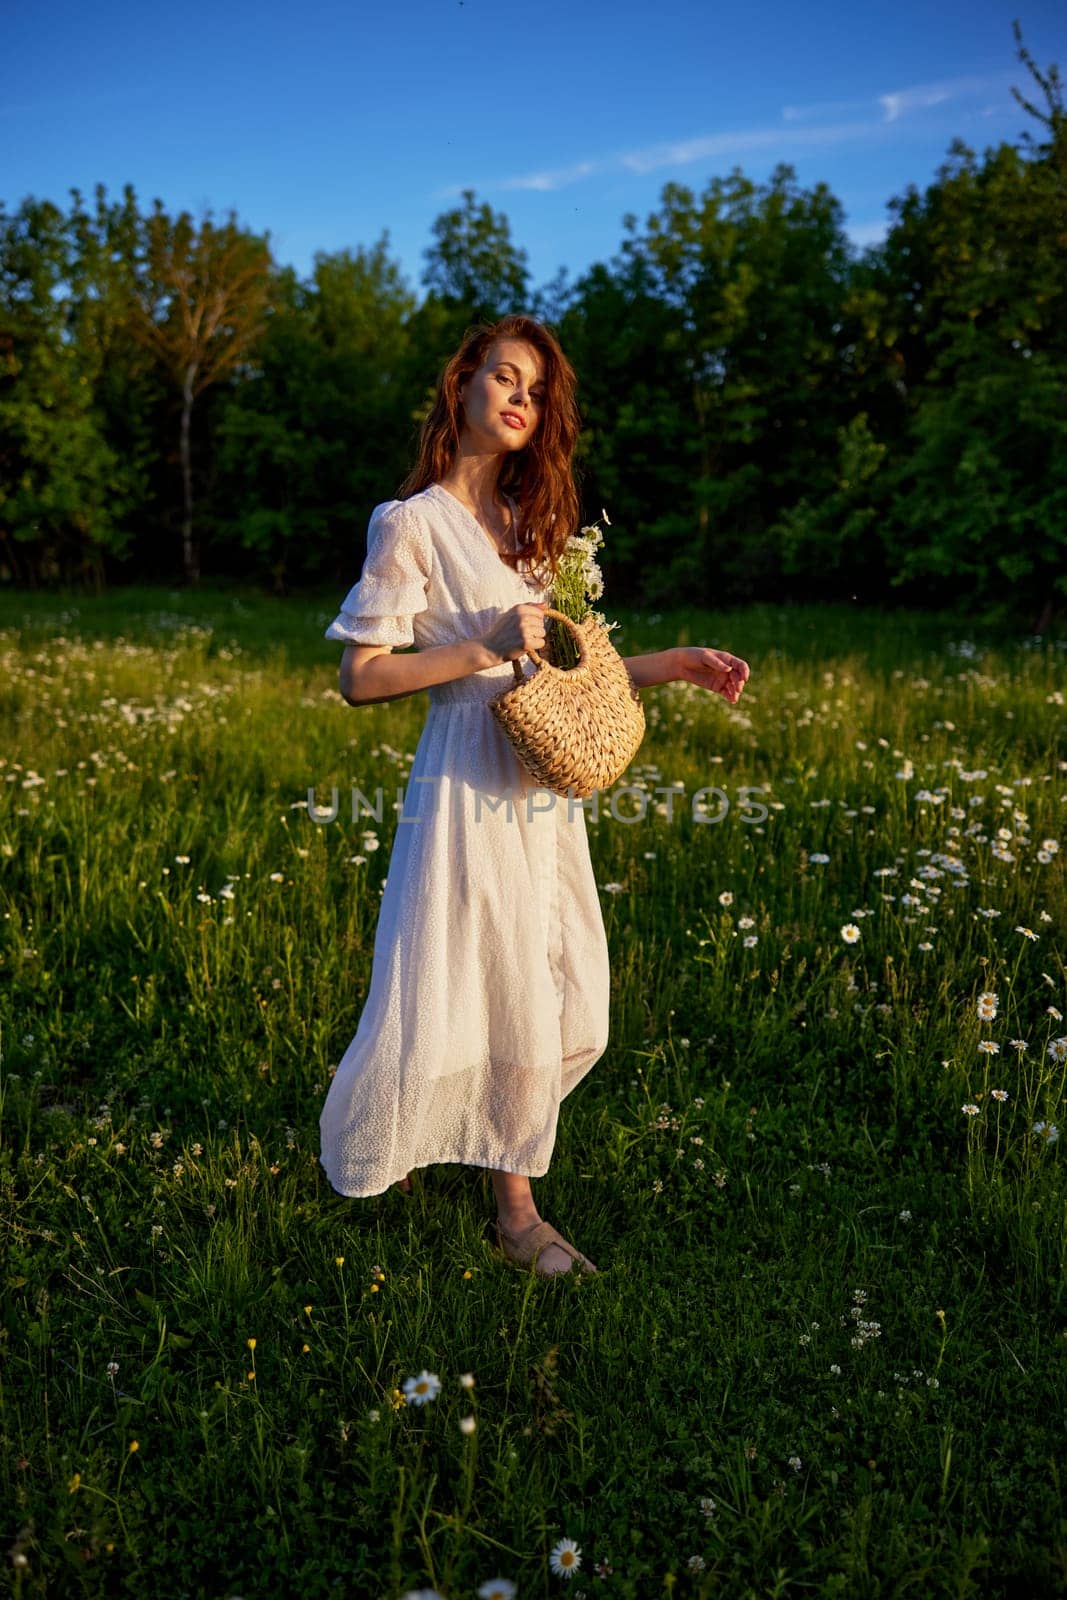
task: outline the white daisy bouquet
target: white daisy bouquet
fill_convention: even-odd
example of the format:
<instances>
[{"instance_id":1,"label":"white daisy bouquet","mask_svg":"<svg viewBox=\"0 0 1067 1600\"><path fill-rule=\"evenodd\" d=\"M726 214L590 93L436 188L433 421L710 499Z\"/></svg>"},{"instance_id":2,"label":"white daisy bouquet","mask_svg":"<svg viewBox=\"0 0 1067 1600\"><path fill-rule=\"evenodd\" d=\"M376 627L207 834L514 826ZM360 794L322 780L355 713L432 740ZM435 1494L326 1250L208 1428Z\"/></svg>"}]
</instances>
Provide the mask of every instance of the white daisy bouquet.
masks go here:
<instances>
[{"instance_id":1,"label":"white daisy bouquet","mask_svg":"<svg viewBox=\"0 0 1067 1600\"><path fill-rule=\"evenodd\" d=\"M596 557L603 543L603 533L598 522L581 527L579 533L569 538L561 557L556 581L549 591L549 605L575 622L580 622L590 614L609 633L619 626L617 619L607 623L603 613L591 610L590 602L599 599L603 593L603 575ZM559 624L549 621L554 663L564 668L575 665L578 659L576 645L568 632ZM600 517L609 528L611 524L606 511L602 509Z\"/></svg>"}]
</instances>

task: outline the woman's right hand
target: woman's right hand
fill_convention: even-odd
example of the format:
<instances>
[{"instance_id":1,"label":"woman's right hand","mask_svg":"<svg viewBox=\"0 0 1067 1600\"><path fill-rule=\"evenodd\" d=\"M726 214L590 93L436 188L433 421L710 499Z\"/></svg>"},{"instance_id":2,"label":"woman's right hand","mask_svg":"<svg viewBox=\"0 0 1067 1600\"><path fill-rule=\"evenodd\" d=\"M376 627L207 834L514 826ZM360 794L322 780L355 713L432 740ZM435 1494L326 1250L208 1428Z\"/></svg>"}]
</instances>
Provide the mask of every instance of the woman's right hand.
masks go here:
<instances>
[{"instance_id":1,"label":"woman's right hand","mask_svg":"<svg viewBox=\"0 0 1067 1600\"><path fill-rule=\"evenodd\" d=\"M540 652L546 644L544 613L548 603L523 602L499 614L497 621L489 632L481 636L479 642L501 663L518 659L531 647Z\"/></svg>"}]
</instances>

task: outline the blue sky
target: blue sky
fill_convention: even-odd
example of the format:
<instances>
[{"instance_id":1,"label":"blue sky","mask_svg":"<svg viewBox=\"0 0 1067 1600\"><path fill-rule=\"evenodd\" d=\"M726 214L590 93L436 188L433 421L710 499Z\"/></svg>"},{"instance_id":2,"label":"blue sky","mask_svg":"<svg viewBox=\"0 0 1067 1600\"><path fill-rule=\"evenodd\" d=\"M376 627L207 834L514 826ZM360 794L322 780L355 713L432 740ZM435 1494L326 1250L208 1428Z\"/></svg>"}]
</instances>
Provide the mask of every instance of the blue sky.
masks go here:
<instances>
[{"instance_id":1,"label":"blue sky","mask_svg":"<svg viewBox=\"0 0 1067 1600\"><path fill-rule=\"evenodd\" d=\"M680 0L353 0L349 3L190 0L179 8L101 0L0 0L5 65L0 117L0 197L10 211L28 194L66 206L72 186L90 199L98 181L116 198L130 181L145 211L157 195L171 211L235 210L243 224L270 235L275 256L306 274L316 251L373 245L388 229L388 248L417 297L433 220L468 188L508 217L514 242L526 250L533 288L565 266L572 277L617 253L628 211L643 221L670 180L702 192L711 177L738 167L757 182L788 161L804 186L825 180L840 201L857 244L882 235L890 196L932 180L954 135L980 152L1033 126L1009 93L1012 82L1029 95L1032 80L1014 55L1013 15L1039 67L1066 63L1067 6L1047 0L967 0L714 4Z\"/></svg>"}]
</instances>

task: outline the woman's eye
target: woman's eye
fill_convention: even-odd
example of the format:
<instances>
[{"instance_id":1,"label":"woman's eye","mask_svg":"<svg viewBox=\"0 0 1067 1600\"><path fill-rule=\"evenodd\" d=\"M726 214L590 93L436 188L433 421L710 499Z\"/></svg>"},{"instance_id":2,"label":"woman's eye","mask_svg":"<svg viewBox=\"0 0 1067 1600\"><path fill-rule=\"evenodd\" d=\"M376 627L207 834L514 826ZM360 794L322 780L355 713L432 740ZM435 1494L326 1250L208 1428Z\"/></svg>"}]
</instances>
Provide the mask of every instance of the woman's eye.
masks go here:
<instances>
[{"instance_id":1,"label":"woman's eye","mask_svg":"<svg viewBox=\"0 0 1067 1600\"><path fill-rule=\"evenodd\" d=\"M542 406L544 403L544 397L543 393L530 396L536 403ZM510 385L512 380L505 374L497 374L498 380Z\"/></svg>"}]
</instances>

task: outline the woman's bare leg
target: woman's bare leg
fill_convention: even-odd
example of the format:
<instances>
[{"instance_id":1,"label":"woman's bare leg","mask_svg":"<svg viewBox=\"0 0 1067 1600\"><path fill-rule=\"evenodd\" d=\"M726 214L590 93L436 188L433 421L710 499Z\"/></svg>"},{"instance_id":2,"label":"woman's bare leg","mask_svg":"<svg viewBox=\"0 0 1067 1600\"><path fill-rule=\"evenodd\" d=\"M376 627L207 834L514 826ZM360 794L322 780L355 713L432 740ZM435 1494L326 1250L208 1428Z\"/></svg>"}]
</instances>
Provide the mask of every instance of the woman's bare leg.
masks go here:
<instances>
[{"instance_id":1,"label":"woman's bare leg","mask_svg":"<svg viewBox=\"0 0 1067 1600\"><path fill-rule=\"evenodd\" d=\"M499 1170L491 1170L499 1220L508 1233L517 1233L541 1219L532 1194L529 1176ZM556 1244L551 1244L539 1254L536 1271L545 1275L571 1270L573 1259Z\"/></svg>"}]
</instances>

